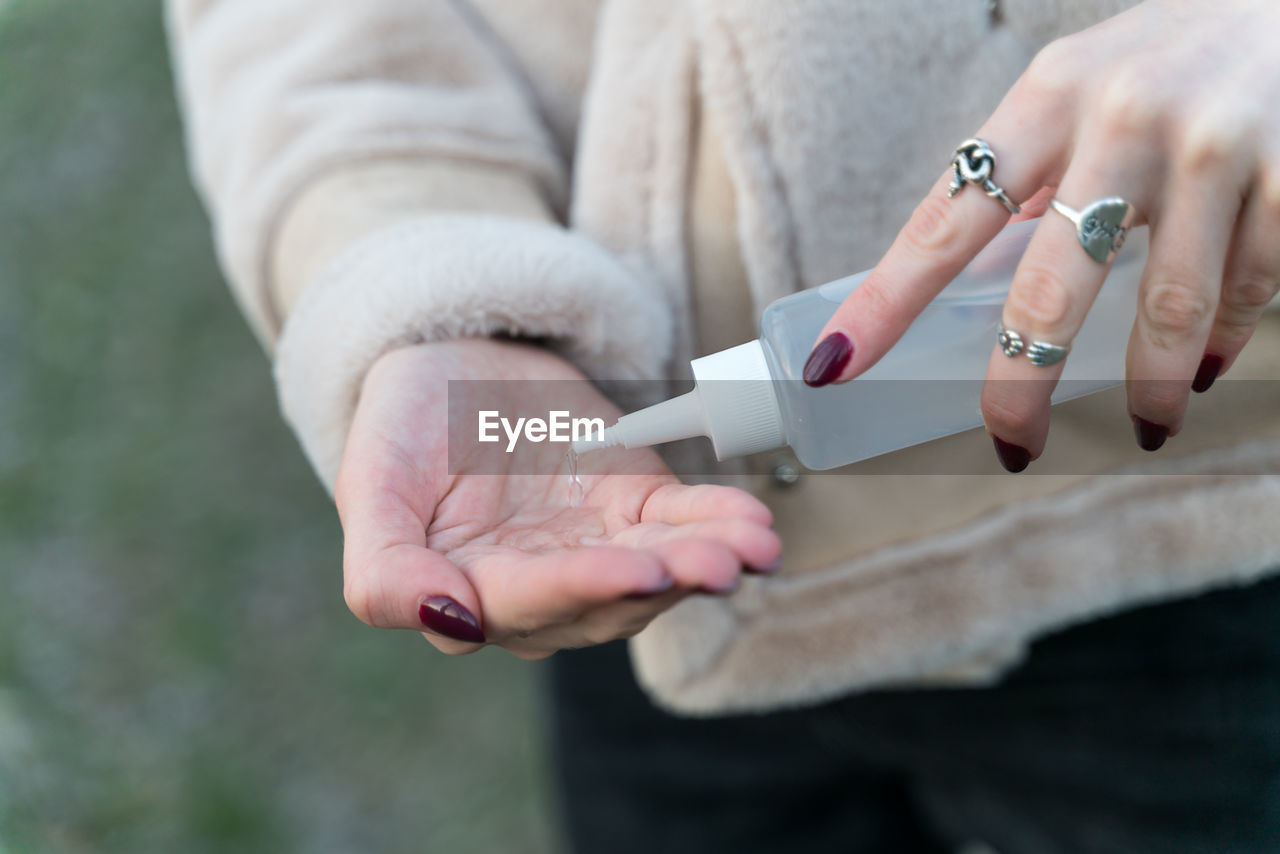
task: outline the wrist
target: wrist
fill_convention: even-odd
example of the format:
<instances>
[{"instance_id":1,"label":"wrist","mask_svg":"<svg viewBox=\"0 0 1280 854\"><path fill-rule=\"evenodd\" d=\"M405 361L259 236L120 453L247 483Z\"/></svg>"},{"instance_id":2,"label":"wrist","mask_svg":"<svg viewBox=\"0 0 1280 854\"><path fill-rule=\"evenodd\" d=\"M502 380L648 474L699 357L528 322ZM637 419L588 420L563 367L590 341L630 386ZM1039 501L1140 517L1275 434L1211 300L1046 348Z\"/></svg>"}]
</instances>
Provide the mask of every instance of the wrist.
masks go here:
<instances>
[{"instance_id":1,"label":"wrist","mask_svg":"<svg viewBox=\"0 0 1280 854\"><path fill-rule=\"evenodd\" d=\"M500 337L459 338L413 344L390 350L375 361L366 378L389 371L411 370L416 372L429 371L432 376L448 380L579 380L586 379L572 363L533 340Z\"/></svg>"}]
</instances>

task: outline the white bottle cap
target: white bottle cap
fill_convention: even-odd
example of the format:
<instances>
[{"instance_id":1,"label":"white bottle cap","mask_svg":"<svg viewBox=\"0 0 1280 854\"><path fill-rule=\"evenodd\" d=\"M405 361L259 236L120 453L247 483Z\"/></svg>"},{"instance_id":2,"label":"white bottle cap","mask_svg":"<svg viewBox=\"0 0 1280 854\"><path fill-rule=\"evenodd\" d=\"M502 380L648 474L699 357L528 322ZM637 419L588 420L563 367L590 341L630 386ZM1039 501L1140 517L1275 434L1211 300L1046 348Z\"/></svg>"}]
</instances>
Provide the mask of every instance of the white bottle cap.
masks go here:
<instances>
[{"instance_id":1,"label":"white bottle cap","mask_svg":"<svg viewBox=\"0 0 1280 854\"><path fill-rule=\"evenodd\" d=\"M757 340L692 361L691 366L697 387L687 394L621 417L617 423L605 431L603 442L578 442L573 446L579 451L618 445L630 448L647 446L702 435L711 438L717 458L721 460L784 446L786 440L778 399L761 342Z\"/></svg>"},{"instance_id":2,"label":"white bottle cap","mask_svg":"<svg viewBox=\"0 0 1280 854\"><path fill-rule=\"evenodd\" d=\"M706 415L706 433L711 439L718 459L723 460L783 446L787 442L777 395L761 341L756 340L692 361L691 366Z\"/></svg>"}]
</instances>

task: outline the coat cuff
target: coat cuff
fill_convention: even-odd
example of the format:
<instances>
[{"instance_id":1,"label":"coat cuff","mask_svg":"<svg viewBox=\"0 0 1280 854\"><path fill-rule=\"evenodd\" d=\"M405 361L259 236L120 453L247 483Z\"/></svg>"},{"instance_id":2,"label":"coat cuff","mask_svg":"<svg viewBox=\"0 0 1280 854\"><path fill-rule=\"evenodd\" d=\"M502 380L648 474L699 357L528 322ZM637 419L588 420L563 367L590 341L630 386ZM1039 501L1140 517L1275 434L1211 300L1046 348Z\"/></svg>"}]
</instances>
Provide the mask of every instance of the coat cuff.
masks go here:
<instances>
[{"instance_id":1,"label":"coat cuff","mask_svg":"<svg viewBox=\"0 0 1280 854\"><path fill-rule=\"evenodd\" d=\"M365 374L379 357L396 348L432 341L503 334L542 339L591 377L602 381L659 378L671 344L670 312L656 287L647 288L612 255L580 235L551 224L483 215L437 215L402 221L365 237L336 257L298 299L283 328L276 353L275 373L282 410L322 481L332 490Z\"/></svg>"}]
</instances>

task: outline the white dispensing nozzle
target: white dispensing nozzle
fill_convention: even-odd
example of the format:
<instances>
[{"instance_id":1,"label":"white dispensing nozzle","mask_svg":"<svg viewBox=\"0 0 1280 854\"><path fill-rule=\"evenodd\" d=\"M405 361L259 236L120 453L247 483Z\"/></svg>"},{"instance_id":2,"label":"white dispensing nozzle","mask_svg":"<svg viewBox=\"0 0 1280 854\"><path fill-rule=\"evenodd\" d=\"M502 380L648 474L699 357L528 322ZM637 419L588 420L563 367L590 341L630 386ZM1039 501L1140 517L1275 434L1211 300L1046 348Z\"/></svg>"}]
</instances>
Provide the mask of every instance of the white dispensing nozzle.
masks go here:
<instances>
[{"instance_id":1,"label":"white dispensing nozzle","mask_svg":"<svg viewBox=\"0 0 1280 854\"><path fill-rule=\"evenodd\" d=\"M711 438L717 458L722 460L784 446L786 438L778 399L762 344L758 339L693 361L691 366L696 384L694 391L621 417L614 426L605 429L602 439L574 441L573 449L579 452L617 446L632 448L649 446L702 435Z\"/></svg>"}]
</instances>

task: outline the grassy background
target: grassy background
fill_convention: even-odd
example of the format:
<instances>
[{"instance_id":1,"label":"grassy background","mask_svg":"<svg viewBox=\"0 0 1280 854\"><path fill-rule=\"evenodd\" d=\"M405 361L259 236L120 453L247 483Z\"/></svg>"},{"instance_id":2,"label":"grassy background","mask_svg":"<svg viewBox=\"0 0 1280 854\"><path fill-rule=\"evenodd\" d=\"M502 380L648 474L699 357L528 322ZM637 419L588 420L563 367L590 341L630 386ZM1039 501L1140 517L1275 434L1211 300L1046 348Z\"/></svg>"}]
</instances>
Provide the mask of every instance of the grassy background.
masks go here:
<instances>
[{"instance_id":1,"label":"grassy background","mask_svg":"<svg viewBox=\"0 0 1280 854\"><path fill-rule=\"evenodd\" d=\"M158 0L0 0L0 853L272 851L554 851L535 691L535 669L495 652L458 660L438 656L416 636L369 630L347 615L340 593L340 533L333 510L277 416L266 362L232 305L211 255L209 228L186 179Z\"/></svg>"}]
</instances>

